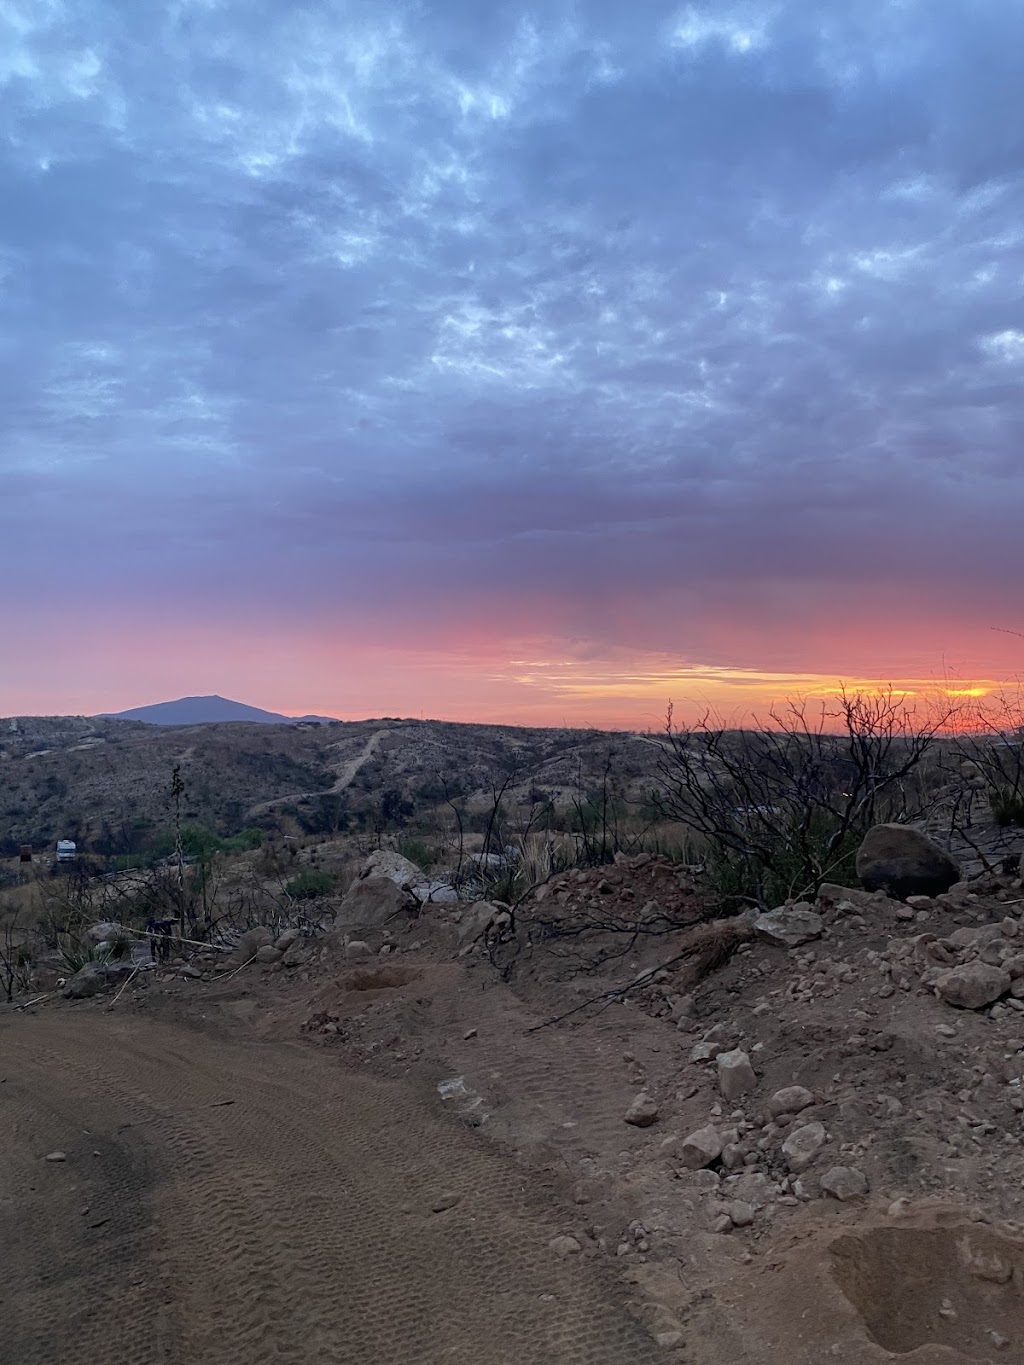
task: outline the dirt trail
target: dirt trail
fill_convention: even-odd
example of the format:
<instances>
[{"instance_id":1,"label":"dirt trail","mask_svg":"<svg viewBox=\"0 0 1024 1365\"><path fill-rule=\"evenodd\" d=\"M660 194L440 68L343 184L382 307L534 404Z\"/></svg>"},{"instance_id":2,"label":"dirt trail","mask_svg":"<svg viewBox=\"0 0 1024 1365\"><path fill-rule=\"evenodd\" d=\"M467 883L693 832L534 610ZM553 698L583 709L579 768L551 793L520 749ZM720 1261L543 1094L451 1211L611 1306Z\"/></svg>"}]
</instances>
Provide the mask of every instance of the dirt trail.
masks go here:
<instances>
[{"instance_id":1,"label":"dirt trail","mask_svg":"<svg viewBox=\"0 0 1024 1365\"><path fill-rule=\"evenodd\" d=\"M359 771L371 758L382 739L392 732L386 728L374 732L369 738L361 752L343 765L333 785L329 788L311 792L292 793L250 806L248 812L249 816L269 811L277 805L340 793L350 785Z\"/></svg>"},{"instance_id":2,"label":"dirt trail","mask_svg":"<svg viewBox=\"0 0 1024 1365\"><path fill-rule=\"evenodd\" d=\"M62 1009L0 1024L0 1245L4 1250L0 1294L3 1357L21 1365L75 1361L80 1365L364 1365L376 1361L453 1365L530 1361L542 1365L642 1365L665 1357L617 1301L615 1284L598 1261L577 1254L560 1260L547 1243L567 1229L557 1200L494 1147L400 1085L360 1075L301 1045L240 1040L175 1024ZM64 1163L44 1160L55 1149L67 1154Z\"/></svg>"}]
</instances>

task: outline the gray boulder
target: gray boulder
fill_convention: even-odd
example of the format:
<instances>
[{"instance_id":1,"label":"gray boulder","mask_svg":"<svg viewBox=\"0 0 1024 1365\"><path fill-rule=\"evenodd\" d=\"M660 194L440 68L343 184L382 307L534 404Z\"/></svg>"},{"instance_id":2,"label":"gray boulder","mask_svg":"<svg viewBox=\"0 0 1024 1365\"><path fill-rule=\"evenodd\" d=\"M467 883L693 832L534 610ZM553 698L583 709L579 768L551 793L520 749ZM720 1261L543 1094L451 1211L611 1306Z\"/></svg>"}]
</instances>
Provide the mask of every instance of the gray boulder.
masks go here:
<instances>
[{"instance_id":1,"label":"gray boulder","mask_svg":"<svg viewBox=\"0 0 1024 1365\"><path fill-rule=\"evenodd\" d=\"M511 920L508 912L486 901L480 901L465 907L460 917L457 930L458 942L462 944L468 944L488 936L492 927L503 926Z\"/></svg>"},{"instance_id":2,"label":"gray boulder","mask_svg":"<svg viewBox=\"0 0 1024 1365\"><path fill-rule=\"evenodd\" d=\"M1011 989L1012 979L1009 973L1001 967L975 961L955 968L938 979L936 989L940 997L947 1003L958 1008L979 1009L994 1002Z\"/></svg>"},{"instance_id":3,"label":"gray boulder","mask_svg":"<svg viewBox=\"0 0 1024 1365\"><path fill-rule=\"evenodd\" d=\"M872 827L866 835L857 854L855 867L858 878L867 891L883 891L889 896L902 900L912 895L936 896L947 891L960 879L960 867L944 850L921 831L900 824L883 824Z\"/></svg>"},{"instance_id":4,"label":"gray boulder","mask_svg":"<svg viewBox=\"0 0 1024 1365\"><path fill-rule=\"evenodd\" d=\"M820 1186L825 1193L840 1201L844 1202L864 1197L868 1191L868 1181L863 1172L856 1168L839 1166L831 1168L821 1177Z\"/></svg>"},{"instance_id":5,"label":"gray boulder","mask_svg":"<svg viewBox=\"0 0 1024 1365\"><path fill-rule=\"evenodd\" d=\"M692 1170L696 1170L709 1166L721 1156L725 1144L722 1135L714 1125L708 1125L686 1136L677 1149L679 1158L683 1165Z\"/></svg>"},{"instance_id":6,"label":"gray boulder","mask_svg":"<svg viewBox=\"0 0 1024 1365\"><path fill-rule=\"evenodd\" d=\"M782 1152L790 1171L796 1174L802 1173L815 1159L826 1142L827 1134L823 1125L818 1122L812 1122L794 1129L783 1143Z\"/></svg>"},{"instance_id":7,"label":"gray boulder","mask_svg":"<svg viewBox=\"0 0 1024 1365\"><path fill-rule=\"evenodd\" d=\"M391 850L379 849L369 855L359 875L359 880L387 878L400 887L405 888L424 880L422 869L405 857Z\"/></svg>"},{"instance_id":8,"label":"gray boulder","mask_svg":"<svg viewBox=\"0 0 1024 1365\"><path fill-rule=\"evenodd\" d=\"M805 901L791 906L783 906L757 916L754 922L754 931L758 937L776 946L792 948L821 937L825 921Z\"/></svg>"},{"instance_id":9,"label":"gray boulder","mask_svg":"<svg viewBox=\"0 0 1024 1365\"><path fill-rule=\"evenodd\" d=\"M91 947L97 948L132 938L132 933L128 928L116 922L97 922L84 930L81 935L82 942Z\"/></svg>"},{"instance_id":10,"label":"gray boulder","mask_svg":"<svg viewBox=\"0 0 1024 1365\"><path fill-rule=\"evenodd\" d=\"M98 994L131 975L136 969L129 960L118 962L88 962L66 982L63 993L67 999L84 999Z\"/></svg>"},{"instance_id":11,"label":"gray boulder","mask_svg":"<svg viewBox=\"0 0 1024 1365\"><path fill-rule=\"evenodd\" d=\"M261 948L273 945L274 937L270 931L264 927L258 926L243 933L238 940L232 952L230 960L231 964L240 966L254 959Z\"/></svg>"},{"instance_id":12,"label":"gray boulder","mask_svg":"<svg viewBox=\"0 0 1024 1365\"><path fill-rule=\"evenodd\" d=\"M418 904L410 893L389 876L373 876L357 880L342 899L336 919L337 927L348 929L355 927L380 928L400 915L415 913Z\"/></svg>"}]
</instances>

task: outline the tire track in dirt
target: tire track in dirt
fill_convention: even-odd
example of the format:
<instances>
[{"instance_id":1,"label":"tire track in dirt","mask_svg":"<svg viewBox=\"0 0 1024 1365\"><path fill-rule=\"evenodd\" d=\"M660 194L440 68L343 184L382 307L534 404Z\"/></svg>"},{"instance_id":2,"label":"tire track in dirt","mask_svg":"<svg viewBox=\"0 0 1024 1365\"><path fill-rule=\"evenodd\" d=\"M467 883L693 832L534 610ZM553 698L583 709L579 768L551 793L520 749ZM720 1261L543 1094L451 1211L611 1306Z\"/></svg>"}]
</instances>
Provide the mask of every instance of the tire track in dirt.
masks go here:
<instances>
[{"instance_id":1,"label":"tire track in dirt","mask_svg":"<svg viewBox=\"0 0 1024 1365\"><path fill-rule=\"evenodd\" d=\"M22 1252L0 1308L18 1346L17 1365L47 1365L68 1359L91 1365L350 1365L382 1360L420 1364L642 1365L666 1358L620 1304L615 1279L600 1262L579 1255L559 1261L547 1243L566 1228L554 1203L512 1160L400 1087L350 1072L299 1045L237 1041L164 1023L119 1019L79 1009L12 1021L0 1030L8 1082L0 1087L0 1238ZM75 1205L111 1211L102 1227L91 1231ZM54 1146L68 1152L68 1163L51 1167L40 1158ZM458 1197L452 1207L433 1213L432 1206L448 1193Z\"/></svg>"}]
</instances>

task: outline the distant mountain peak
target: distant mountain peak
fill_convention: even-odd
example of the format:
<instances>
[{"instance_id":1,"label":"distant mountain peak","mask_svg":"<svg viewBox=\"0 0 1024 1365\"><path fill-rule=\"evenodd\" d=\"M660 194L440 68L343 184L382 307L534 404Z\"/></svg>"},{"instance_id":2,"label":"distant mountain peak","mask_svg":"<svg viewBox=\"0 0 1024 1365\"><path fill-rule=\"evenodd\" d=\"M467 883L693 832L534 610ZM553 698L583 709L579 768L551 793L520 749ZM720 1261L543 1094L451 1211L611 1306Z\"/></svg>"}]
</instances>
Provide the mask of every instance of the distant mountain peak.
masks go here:
<instances>
[{"instance_id":1,"label":"distant mountain peak","mask_svg":"<svg viewBox=\"0 0 1024 1365\"><path fill-rule=\"evenodd\" d=\"M156 725L179 726L232 722L241 722L267 724L294 724L300 721L328 723L336 718L312 715L293 717L273 712L216 695L192 696L129 709L115 713L104 713L103 718L133 720Z\"/></svg>"}]
</instances>

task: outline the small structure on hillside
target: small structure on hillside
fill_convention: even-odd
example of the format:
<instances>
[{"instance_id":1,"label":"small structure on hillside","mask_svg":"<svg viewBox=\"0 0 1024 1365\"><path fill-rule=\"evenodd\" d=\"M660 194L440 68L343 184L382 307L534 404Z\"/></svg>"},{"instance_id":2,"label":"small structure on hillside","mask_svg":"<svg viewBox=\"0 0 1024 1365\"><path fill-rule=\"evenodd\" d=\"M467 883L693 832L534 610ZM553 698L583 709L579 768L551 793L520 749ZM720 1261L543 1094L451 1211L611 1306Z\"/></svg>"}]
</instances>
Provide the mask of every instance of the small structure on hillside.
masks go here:
<instances>
[{"instance_id":1,"label":"small structure on hillside","mask_svg":"<svg viewBox=\"0 0 1024 1365\"><path fill-rule=\"evenodd\" d=\"M57 841L56 850L57 863L75 861L77 854L77 847L75 842L70 840L63 839Z\"/></svg>"},{"instance_id":2,"label":"small structure on hillside","mask_svg":"<svg viewBox=\"0 0 1024 1365\"><path fill-rule=\"evenodd\" d=\"M21 844L19 852L19 858L21 863L32 863L32 844Z\"/></svg>"}]
</instances>

